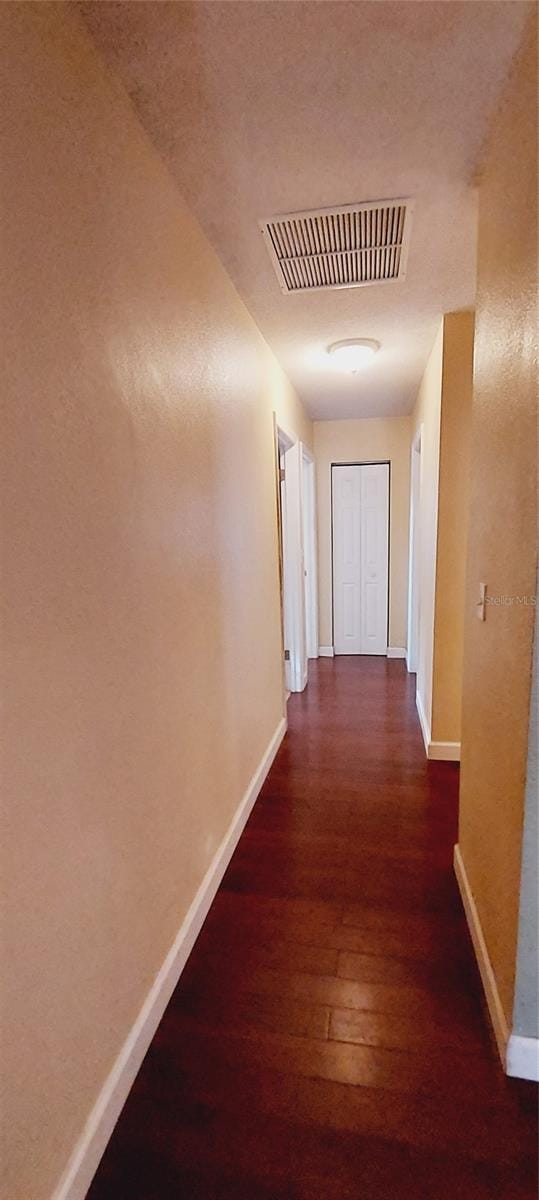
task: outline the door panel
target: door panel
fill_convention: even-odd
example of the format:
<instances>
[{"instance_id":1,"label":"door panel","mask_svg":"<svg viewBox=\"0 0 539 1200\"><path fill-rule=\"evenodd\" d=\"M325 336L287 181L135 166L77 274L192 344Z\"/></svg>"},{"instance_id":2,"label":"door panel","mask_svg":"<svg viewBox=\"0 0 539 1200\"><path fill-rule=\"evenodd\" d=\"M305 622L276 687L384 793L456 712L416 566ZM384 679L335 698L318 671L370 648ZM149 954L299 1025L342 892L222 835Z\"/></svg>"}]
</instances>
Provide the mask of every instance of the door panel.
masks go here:
<instances>
[{"instance_id":1,"label":"door panel","mask_svg":"<svg viewBox=\"0 0 539 1200\"><path fill-rule=\"evenodd\" d=\"M389 473L388 463L333 467L333 585L334 607L334 650L336 654L387 654Z\"/></svg>"},{"instance_id":2,"label":"door panel","mask_svg":"<svg viewBox=\"0 0 539 1200\"><path fill-rule=\"evenodd\" d=\"M361 636L360 615L360 577L361 573L360 546L360 479L357 467L338 467L333 469L333 549L334 571L334 644L336 653L347 654L359 653Z\"/></svg>"},{"instance_id":3,"label":"door panel","mask_svg":"<svg viewBox=\"0 0 539 1200\"><path fill-rule=\"evenodd\" d=\"M389 469L387 464L370 464L358 467L361 479L360 500L361 577L361 654L387 654L388 552L388 513Z\"/></svg>"}]
</instances>

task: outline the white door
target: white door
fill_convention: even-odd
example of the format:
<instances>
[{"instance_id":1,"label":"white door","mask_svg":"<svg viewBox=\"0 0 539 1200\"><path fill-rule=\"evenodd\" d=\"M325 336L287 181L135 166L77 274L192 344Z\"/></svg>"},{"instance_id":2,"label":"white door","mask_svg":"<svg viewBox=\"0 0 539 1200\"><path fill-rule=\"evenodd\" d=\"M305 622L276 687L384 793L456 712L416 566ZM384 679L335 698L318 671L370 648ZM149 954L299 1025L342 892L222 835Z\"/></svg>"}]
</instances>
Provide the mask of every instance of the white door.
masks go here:
<instances>
[{"instance_id":1,"label":"white door","mask_svg":"<svg viewBox=\"0 0 539 1200\"><path fill-rule=\"evenodd\" d=\"M318 618L317 585L316 525L315 480L315 464L303 446L302 451L302 492L304 571L305 593L305 622L307 658L312 659L318 658Z\"/></svg>"},{"instance_id":2,"label":"white door","mask_svg":"<svg viewBox=\"0 0 539 1200\"><path fill-rule=\"evenodd\" d=\"M389 464L365 464L348 466L334 466L332 471L334 639L334 654L369 654L385 655L387 651L388 575Z\"/></svg>"},{"instance_id":3,"label":"white door","mask_svg":"<svg viewBox=\"0 0 539 1200\"><path fill-rule=\"evenodd\" d=\"M284 473L281 485L282 548L283 552L283 590L285 661L285 675L287 690L291 692L301 692L307 684L308 668L305 625L305 603L301 479L301 468L302 450L301 443L297 442L284 449L279 460Z\"/></svg>"}]
</instances>

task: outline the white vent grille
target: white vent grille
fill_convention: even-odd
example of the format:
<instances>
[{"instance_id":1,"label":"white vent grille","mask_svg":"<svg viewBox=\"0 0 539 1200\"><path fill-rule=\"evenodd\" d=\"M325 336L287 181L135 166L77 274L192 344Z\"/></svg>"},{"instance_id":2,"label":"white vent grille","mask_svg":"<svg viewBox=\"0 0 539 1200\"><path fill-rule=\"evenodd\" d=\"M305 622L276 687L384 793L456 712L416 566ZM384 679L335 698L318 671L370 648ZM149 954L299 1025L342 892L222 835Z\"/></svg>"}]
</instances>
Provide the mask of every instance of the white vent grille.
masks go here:
<instances>
[{"instance_id":1,"label":"white vent grille","mask_svg":"<svg viewBox=\"0 0 539 1200\"><path fill-rule=\"evenodd\" d=\"M413 204L407 198L282 215L259 222L282 291L286 293L314 290L351 288L404 279L405 275Z\"/></svg>"}]
</instances>

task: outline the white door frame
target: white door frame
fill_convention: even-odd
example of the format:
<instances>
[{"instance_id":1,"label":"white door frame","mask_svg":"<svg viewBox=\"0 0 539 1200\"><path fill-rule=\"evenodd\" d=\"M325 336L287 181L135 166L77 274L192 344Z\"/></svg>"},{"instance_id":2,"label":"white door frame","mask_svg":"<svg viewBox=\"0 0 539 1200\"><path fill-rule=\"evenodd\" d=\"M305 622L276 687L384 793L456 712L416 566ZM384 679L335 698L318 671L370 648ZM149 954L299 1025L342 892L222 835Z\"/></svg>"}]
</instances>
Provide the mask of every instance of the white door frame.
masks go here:
<instances>
[{"instance_id":1,"label":"white door frame","mask_svg":"<svg viewBox=\"0 0 539 1200\"><path fill-rule=\"evenodd\" d=\"M276 441L278 481L280 514L280 531L281 543L280 547L281 591L282 649L284 658L283 669L285 695L290 694L291 686L291 674L290 657L288 649L290 624L288 575L287 558L287 535L286 531L287 515L286 494L281 475L284 470L284 457L286 453L293 445L293 439L282 428L278 426L274 414Z\"/></svg>"},{"instance_id":2,"label":"white door frame","mask_svg":"<svg viewBox=\"0 0 539 1200\"><path fill-rule=\"evenodd\" d=\"M306 647L308 659L317 659L319 654L318 643L318 586L317 563L316 510L316 495L315 462L307 448L302 443L302 493L303 527L304 578L305 600Z\"/></svg>"},{"instance_id":3,"label":"white door frame","mask_svg":"<svg viewBox=\"0 0 539 1200\"><path fill-rule=\"evenodd\" d=\"M412 442L410 465L410 501L409 546L408 605L408 619L406 663L408 672L417 674L419 659L419 628L421 551L420 540L420 530L422 455L421 451L423 431L421 424Z\"/></svg>"},{"instance_id":4,"label":"white door frame","mask_svg":"<svg viewBox=\"0 0 539 1200\"><path fill-rule=\"evenodd\" d=\"M306 687L308 670L307 663L305 604L301 471L302 465L302 444L278 426L279 457L283 459L285 476L281 487L283 545L283 587L285 670L286 687L289 692L300 692Z\"/></svg>"}]
</instances>

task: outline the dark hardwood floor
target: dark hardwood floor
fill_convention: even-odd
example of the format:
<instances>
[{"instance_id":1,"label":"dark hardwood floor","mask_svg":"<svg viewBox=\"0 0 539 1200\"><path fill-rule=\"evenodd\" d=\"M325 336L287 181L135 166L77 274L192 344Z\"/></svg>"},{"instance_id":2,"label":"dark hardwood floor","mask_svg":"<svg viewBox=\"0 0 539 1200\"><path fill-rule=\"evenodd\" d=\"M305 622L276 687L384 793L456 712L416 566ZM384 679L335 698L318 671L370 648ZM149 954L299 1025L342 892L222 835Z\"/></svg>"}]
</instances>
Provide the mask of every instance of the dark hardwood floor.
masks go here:
<instances>
[{"instance_id":1,"label":"dark hardwood floor","mask_svg":"<svg viewBox=\"0 0 539 1200\"><path fill-rule=\"evenodd\" d=\"M426 762L414 702L414 683L399 660L342 658L311 663L308 690L288 701L289 732L256 805L192 955L144 1063L90 1191L94 1200L536 1200L536 1086L505 1078L492 1042L477 972L452 869L452 853L457 834L458 766Z\"/></svg>"}]
</instances>

